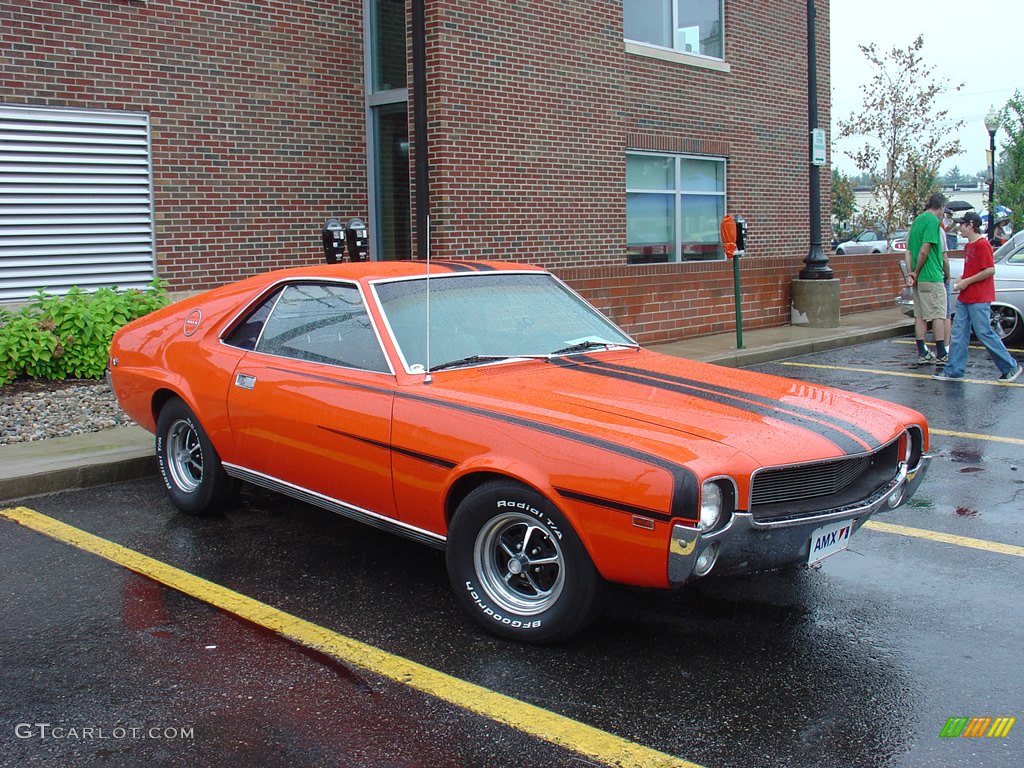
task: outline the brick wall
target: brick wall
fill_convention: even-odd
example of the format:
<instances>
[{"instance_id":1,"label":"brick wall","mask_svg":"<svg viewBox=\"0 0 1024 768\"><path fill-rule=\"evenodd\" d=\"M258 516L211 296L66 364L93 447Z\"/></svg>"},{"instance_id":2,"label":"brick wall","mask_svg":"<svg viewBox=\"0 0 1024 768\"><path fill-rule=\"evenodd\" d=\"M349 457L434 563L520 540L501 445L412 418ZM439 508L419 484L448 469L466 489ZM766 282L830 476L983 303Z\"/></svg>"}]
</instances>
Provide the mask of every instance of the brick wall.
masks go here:
<instances>
[{"instance_id":1,"label":"brick wall","mask_svg":"<svg viewBox=\"0 0 1024 768\"><path fill-rule=\"evenodd\" d=\"M540 264L553 269L646 342L717 332L732 328L732 276L728 264L626 265L625 152L632 148L722 156L728 160L728 211L743 214L749 223L745 319L754 327L789 322L789 281L802 268L809 241L806 3L794 0L766 5L749 0L726 0L726 57L730 73L625 52L621 1L451 0L430 5L428 57L431 136L433 255L454 258L504 258ZM828 126L828 1L818 0L819 124ZM830 238L828 169L819 170L822 189L822 231L826 246ZM864 307L866 303L844 294L844 308Z\"/></svg>"},{"instance_id":2,"label":"brick wall","mask_svg":"<svg viewBox=\"0 0 1024 768\"><path fill-rule=\"evenodd\" d=\"M624 262L625 245L625 185L622 3L587 0L447 0L429 4L428 54L433 255L460 258L504 258L527 261L548 266Z\"/></svg>"},{"instance_id":3,"label":"brick wall","mask_svg":"<svg viewBox=\"0 0 1024 768\"><path fill-rule=\"evenodd\" d=\"M647 148L727 157L729 211L745 215L751 230L744 267L745 322L755 327L789 320L788 280L801 268L808 241L805 2L726 0L726 72L625 53L621 0L432 0L427 5L433 252L437 257L514 259L552 267L646 342L727 330L732 322L731 268L726 262L633 266L625 264L625 151ZM176 290L196 290L261 270L319 260L319 229L327 216L365 215L368 208L363 83L363 25L361 0L158 0L0 0L0 101L18 104L148 111L152 118L158 271ZM843 312L871 307L873 288L861 265L832 260L843 283ZM828 0L817 0L820 125L828 125ZM823 234L828 239L828 172L822 168Z\"/></svg>"},{"instance_id":4,"label":"brick wall","mask_svg":"<svg viewBox=\"0 0 1024 768\"><path fill-rule=\"evenodd\" d=\"M641 342L649 344L733 331L735 327L735 296L732 262L689 262L681 272L675 265L641 265L625 273L615 267L572 267L555 269L556 273ZM790 283L804 266L802 258L775 257L740 259L740 281L744 329L788 325L791 315ZM840 283L841 315L888 308L896 312L894 300L903 285L897 254L872 254L857 256L829 256L829 264Z\"/></svg>"},{"instance_id":5,"label":"brick wall","mask_svg":"<svg viewBox=\"0 0 1024 768\"><path fill-rule=\"evenodd\" d=\"M319 231L328 216L366 215L366 199L362 69L361 3L326 0L296 0L271 2L171 0L152 1L6 0L0 4L2 55L0 62L0 100L14 104L147 111L151 118L158 271L176 289L200 289L269 268L309 262L320 257Z\"/></svg>"}]
</instances>

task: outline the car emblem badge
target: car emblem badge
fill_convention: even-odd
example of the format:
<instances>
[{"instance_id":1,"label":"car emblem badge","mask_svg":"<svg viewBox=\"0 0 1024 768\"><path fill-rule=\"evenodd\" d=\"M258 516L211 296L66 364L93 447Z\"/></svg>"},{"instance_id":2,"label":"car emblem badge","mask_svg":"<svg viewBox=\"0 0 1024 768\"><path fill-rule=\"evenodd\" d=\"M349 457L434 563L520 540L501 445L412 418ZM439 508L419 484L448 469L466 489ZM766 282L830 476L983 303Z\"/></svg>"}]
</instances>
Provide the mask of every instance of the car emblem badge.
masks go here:
<instances>
[{"instance_id":1,"label":"car emblem badge","mask_svg":"<svg viewBox=\"0 0 1024 768\"><path fill-rule=\"evenodd\" d=\"M200 310L194 308L186 317L183 323L183 331L184 335L190 337L198 330L202 319L202 314Z\"/></svg>"}]
</instances>

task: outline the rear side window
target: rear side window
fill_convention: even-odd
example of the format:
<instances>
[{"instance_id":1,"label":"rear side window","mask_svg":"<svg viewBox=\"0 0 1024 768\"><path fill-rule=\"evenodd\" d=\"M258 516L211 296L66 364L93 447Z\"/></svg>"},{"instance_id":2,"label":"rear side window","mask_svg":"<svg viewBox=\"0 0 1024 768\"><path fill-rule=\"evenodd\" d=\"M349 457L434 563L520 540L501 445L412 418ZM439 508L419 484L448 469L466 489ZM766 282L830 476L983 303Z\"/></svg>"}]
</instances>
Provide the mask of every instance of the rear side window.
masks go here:
<instances>
[{"instance_id":1,"label":"rear side window","mask_svg":"<svg viewBox=\"0 0 1024 768\"><path fill-rule=\"evenodd\" d=\"M281 293L281 289L277 289L265 299L241 322L223 339L225 343L250 351L254 349L268 317Z\"/></svg>"},{"instance_id":2,"label":"rear side window","mask_svg":"<svg viewBox=\"0 0 1024 768\"><path fill-rule=\"evenodd\" d=\"M256 352L377 372L389 372L389 367L358 289L355 285L327 283L299 283L285 286L279 296L269 298L253 311L234 332L240 334L240 342L247 342L252 333L245 328L260 326L254 348ZM268 314L261 319L265 309Z\"/></svg>"}]
</instances>

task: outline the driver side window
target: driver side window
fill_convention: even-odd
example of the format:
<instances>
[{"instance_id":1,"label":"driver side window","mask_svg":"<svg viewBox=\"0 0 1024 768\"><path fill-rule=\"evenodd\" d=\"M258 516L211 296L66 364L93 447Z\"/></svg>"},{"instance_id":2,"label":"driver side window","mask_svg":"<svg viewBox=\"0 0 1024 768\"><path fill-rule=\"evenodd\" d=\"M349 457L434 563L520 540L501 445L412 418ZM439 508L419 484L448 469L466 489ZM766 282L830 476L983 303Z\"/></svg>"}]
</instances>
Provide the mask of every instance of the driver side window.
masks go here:
<instances>
[{"instance_id":1,"label":"driver side window","mask_svg":"<svg viewBox=\"0 0 1024 768\"><path fill-rule=\"evenodd\" d=\"M355 285L332 283L296 283L285 286L278 296L273 296L256 308L226 341L237 346L245 346L235 335L249 336L245 329L253 325L261 325L254 351L272 355L376 372L389 372L389 367L358 289Z\"/></svg>"}]
</instances>

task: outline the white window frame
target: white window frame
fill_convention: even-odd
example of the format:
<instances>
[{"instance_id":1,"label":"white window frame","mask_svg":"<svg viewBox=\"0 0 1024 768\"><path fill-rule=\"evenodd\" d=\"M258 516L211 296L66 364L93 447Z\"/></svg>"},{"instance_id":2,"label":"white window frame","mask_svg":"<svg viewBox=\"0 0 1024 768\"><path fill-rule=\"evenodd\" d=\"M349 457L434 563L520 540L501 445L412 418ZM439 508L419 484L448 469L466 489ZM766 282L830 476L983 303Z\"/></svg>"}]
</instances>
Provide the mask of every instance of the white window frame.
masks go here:
<instances>
[{"instance_id":1,"label":"white window frame","mask_svg":"<svg viewBox=\"0 0 1024 768\"><path fill-rule=\"evenodd\" d=\"M683 214L682 197L687 196L704 196L721 198L723 202L722 211L727 211L728 165L726 157L716 156L633 150L628 150L625 155L673 159L673 188L658 190L626 187L626 196L633 194L672 195L673 203L675 250L673 257L666 262L654 262L658 263L683 263L690 260L682 259L683 227ZM721 163L723 171L723 187L722 191L692 190L683 188L681 184L681 163L685 160L709 161ZM630 262L634 266L641 266L650 262ZM713 260L721 260L725 259L724 252L722 258Z\"/></svg>"},{"instance_id":2,"label":"white window frame","mask_svg":"<svg viewBox=\"0 0 1024 768\"><path fill-rule=\"evenodd\" d=\"M722 35L722 57L716 57L708 56L699 52L687 52L674 47L675 39L675 31L678 27L678 0L671 0L671 27L673 46L664 46L647 41L634 40L629 38L624 38L625 48L627 53L727 72L732 71L725 61L726 54L725 39L726 18L724 0L719 0Z\"/></svg>"}]
</instances>

